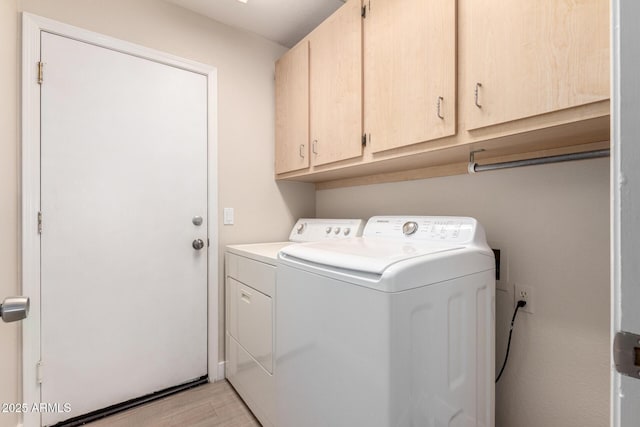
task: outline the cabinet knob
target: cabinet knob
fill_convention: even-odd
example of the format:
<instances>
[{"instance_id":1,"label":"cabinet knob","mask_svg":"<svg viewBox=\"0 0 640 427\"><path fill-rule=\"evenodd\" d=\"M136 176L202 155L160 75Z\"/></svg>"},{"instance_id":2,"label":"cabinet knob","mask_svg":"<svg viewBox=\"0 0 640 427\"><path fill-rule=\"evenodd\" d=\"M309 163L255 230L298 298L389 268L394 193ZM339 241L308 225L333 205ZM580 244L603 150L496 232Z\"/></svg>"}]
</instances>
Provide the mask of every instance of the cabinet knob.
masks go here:
<instances>
[{"instance_id":1,"label":"cabinet knob","mask_svg":"<svg viewBox=\"0 0 640 427\"><path fill-rule=\"evenodd\" d=\"M303 152L304 148L304 144L300 144L299 149L299 154L301 158L304 158L305 157Z\"/></svg>"},{"instance_id":2,"label":"cabinet knob","mask_svg":"<svg viewBox=\"0 0 640 427\"><path fill-rule=\"evenodd\" d=\"M313 154L318 154L317 150L316 147L317 149L317 144L318 140L317 139L312 141L312 150Z\"/></svg>"},{"instance_id":3,"label":"cabinet knob","mask_svg":"<svg viewBox=\"0 0 640 427\"><path fill-rule=\"evenodd\" d=\"M480 82L477 82L475 88L475 104L478 108L482 108L481 104L479 102L479 90L482 85Z\"/></svg>"},{"instance_id":4,"label":"cabinet knob","mask_svg":"<svg viewBox=\"0 0 640 427\"><path fill-rule=\"evenodd\" d=\"M437 100L437 114L438 118L443 119L444 119L444 117L441 112L441 105L444 99L442 96L439 96Z\"/></svg>"}]
</instances>

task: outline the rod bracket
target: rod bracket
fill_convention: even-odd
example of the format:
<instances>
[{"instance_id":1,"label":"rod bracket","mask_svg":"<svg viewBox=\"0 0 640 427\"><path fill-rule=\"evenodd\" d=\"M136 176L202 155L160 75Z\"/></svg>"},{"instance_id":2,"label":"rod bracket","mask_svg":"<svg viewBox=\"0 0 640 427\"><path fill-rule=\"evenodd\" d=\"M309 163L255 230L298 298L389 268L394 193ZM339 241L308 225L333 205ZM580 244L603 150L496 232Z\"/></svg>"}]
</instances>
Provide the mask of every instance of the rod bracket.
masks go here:
<instances>
[{"instance_id":1,"label":"rod bracket","mask_svg":"<svg viewBox=\"0 0 640 427\"><path fill-rule=\"evenodd\" d=\"M471 151L469 156L468 171L469 174L475 174L476 172L476 168L477 164L475 161L475 153L482 152L486 150L484 149L478 149L480 150L475 150Z\"/></svg>"}]
</instances>

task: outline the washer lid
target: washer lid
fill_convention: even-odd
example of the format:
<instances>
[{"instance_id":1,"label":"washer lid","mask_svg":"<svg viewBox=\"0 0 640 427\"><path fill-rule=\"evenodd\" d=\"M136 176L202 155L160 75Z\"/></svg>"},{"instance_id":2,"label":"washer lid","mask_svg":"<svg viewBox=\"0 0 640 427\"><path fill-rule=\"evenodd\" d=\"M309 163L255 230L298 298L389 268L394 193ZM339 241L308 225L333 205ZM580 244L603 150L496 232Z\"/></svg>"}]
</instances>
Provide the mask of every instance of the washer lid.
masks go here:
<instances>
[{"instance_id":1,"label":"washer lid","mask_svg":"<svg viewBox=\"0 0 640 427\"><path fill-rule=\"evenodd\" d=\"M337 241L325 241L292 245L282 249L282 253L307 262L338 268L380 275L392 265L408 259L447 252L453 252L466 248L464 246L447 243L433 242L403 241L381 238L371 237L367 238L356 238Z\"/></svg>"}]
</instances>

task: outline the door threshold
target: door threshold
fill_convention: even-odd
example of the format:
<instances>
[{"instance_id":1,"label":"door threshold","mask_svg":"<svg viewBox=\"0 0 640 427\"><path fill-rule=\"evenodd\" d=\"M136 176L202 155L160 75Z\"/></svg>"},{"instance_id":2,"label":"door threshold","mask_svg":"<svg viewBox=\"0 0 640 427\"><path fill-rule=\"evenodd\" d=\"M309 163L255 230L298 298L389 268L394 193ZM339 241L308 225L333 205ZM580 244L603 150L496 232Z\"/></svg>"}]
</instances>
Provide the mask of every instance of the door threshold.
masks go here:
<instances>
[{"instance_id":1,"label":"door threshold","mask_svg":"<svg viewBox=\"0 0 640 427\"><path fill-rule=\"evenodd\" d=\"M114 405L65 420L51 426L53 427L72 427L79 426L137 407L163 398L183 391L203 385L209 382L208 374L190 382L171 387L149 394L120 403Z\"/></svg>"}]
</instances>

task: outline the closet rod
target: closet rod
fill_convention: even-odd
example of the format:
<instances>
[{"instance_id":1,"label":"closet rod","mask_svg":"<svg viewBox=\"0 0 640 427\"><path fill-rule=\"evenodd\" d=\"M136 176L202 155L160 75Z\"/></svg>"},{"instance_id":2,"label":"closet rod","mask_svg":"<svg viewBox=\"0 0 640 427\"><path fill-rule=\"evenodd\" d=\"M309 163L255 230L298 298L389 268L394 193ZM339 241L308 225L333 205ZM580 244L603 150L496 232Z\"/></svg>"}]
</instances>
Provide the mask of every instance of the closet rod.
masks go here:
<instances>
[{"instance_id":1,"label":"closet rod","mask_svg":"<svg viewBox=\"0 0 640 427\"><path fill-rule=\"evenodd\" d=\"M490 164L478 165L474 160L474 155L477 151L471 152L468 168L469 173L473 173L494 170L520 167L569 161L590 159L610 156L610 149L603 149L592 151L544 157L516 161L504 162Z\"/></svg>"}]
</instances>

